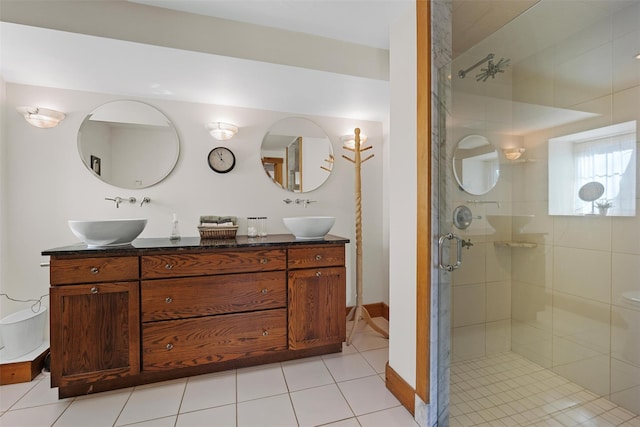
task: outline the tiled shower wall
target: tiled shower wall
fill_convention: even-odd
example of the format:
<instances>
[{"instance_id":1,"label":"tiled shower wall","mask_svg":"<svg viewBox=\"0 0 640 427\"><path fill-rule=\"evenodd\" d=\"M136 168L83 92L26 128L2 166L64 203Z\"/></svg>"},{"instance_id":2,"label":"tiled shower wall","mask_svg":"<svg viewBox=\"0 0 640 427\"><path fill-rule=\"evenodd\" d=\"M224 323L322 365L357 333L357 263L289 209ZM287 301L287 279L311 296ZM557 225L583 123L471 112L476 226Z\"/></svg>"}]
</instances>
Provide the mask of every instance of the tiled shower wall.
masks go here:
<instances>
[{"instance_id":1,"label":"tiled shower wall","mask_svg":"<svg viewBox=\"0 0 640 427\"><path fill-rule=\"evenodd\" d=\"M603 19L528 59L544 72L526 72L517 62L498 86L476 89L515 102L595 113L596 117L526 134L520 141L527 150L524 157L529 161L509 162L502 158L499 184L485 196L475 197L458 193L453 205L468 204L476 218L468 230L455 231L475 246L463 251L463 267L453 274L452 298L452 360L467 360L475 357L512 350L635 413L640 413L640 307L623 297L623 292L640 291L640 206L636 207L636 217L548 216L547 140L550 138L636 119L640 123L640 62L628 53L638 51L640 38L640 4L636 3L609 16L602 12ZM457 110L455 86L453 96L454 111L462 111L462 119L478 119L494 123L507 117L517 119L516 107L510 112L500 111L501 104L480 106L467 102ZM486 126L477 129L462 125L451 130L455 141L470 133L483 133L498 146L501 135L491 135ZM493 242L512 241L532 243L523 247L505 247ZM636 188L640 190L640 173L637 174Z\"/></svg>"},{"instance_id":2,"label":"tiled shower wall","mask_svg":"<svg viewBox=\"0 0 640 427\"><path fill-rule=\"evenodd\" d=\"M535 215L519 238L537 243L538 247L530 249L512 249L512 349L580 385L636 413L640 413L640 305L623 298L623 293L640 290L640 209L636 201L636 217L564 216L548 216L548 198L547 175L547 150L549 138L632 120L640 121L640 62L632 56L640 47L640 4L636 2L528 60L553 68L552 78L542 78L538 75L520 73L516 65L513 71L513 100L595 113L595 118L526 135L524 141L527 157L536 161L514 165L513 182L513 213ZM640 174L637 172L636 194L640 193Z\"/></svg>"}]
</instances>

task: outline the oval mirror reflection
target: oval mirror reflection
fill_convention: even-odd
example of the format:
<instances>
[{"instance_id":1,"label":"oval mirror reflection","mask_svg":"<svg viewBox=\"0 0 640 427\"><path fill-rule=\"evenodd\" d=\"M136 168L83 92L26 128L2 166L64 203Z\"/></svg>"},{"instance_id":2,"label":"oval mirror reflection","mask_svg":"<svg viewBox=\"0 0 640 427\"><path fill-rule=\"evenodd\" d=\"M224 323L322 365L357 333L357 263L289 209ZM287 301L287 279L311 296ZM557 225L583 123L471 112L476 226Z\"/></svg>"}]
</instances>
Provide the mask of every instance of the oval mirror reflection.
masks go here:
<instances>
[{"instance_id":1,"label":"oval mirror reflection","mask_svg":"<svg viewBox=\"0 0 640 427\"><path fill-rule=\"evenodd\" d=\"M487 193L497 184L500 170L498 152L488 139L480 135L468 135L459 141L455 149L453 157L453 168L455 177L461 189L466 192L473 195L482 195Z\"/></svg>"},{"instance_id":2,"label":"oval mirror reflection","mask_svg":"<svg viewBox=\"0 0 640 427\"><path fill-rule=\"evenodd\" d=\"M107 183L121 188L132 189L145 188L157 184L169 175L177 163L179 152L179 139L174 126L164 114L155 108L142 102L125 100L109 102L95 109L83 120L78 133L78 150L83 163L95 177Z\"/></svg>"},{"instance_id":3,"label":"oval mirror reflection","mask_svg":"<svg viewBox=\"0 0 640 427\"><path fill-rule=\"evenodd\" d=\"M264 136L261 147L261 159L264 170L269 178L279 187L292 192L301 193L312 191L321 186L328 178L332 170L334 157L331 141L322 128L309 119L296 117L289 117L276 122Z\"/></svg>"}]
</instances>

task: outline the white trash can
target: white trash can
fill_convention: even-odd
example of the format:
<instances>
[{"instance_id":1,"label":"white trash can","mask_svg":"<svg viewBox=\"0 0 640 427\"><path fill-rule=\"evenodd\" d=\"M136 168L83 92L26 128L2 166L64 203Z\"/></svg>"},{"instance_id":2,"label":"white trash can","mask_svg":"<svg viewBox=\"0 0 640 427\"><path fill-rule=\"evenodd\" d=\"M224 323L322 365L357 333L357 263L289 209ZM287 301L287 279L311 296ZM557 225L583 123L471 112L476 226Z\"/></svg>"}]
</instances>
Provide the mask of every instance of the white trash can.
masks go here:
<instances>
[{"instance_id":1,"label":"white trash can","mask_svg":"<svg viewBox=\"0 0 640 427\"><path fill-rule=\"evenodd\" d=\"M31 308L19 311L5 317L0 320L0 334L4 347L2 351L2 355L3 359L14 359L29 353L38 348L44 341L44 336L47 307L41 306L38 312L34 312Z\"/></svg>"}]
</instances>

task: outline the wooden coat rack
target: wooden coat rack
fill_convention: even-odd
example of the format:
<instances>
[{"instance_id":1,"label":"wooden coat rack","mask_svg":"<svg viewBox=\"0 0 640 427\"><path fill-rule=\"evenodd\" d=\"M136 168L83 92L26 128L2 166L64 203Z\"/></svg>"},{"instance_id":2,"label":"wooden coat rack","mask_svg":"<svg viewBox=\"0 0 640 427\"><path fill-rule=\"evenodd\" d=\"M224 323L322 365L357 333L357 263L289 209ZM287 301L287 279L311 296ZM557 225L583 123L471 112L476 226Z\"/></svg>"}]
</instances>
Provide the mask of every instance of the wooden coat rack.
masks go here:
<instances>
[{"instance_id":1,"label":"wooden coat rack","mask_svg":"<svg viewBox=\"0 0 640 427\"><path fill-rule=\"evenodd\" d=\"M361 152L371 149L372 145L362 148L360 142L360 129L355 127L354 132L355 136L354 147L343 146L343 148L354 153L354 160L344 155L341 156L355 165L355 194L356 216L356 305L349 312L347 316L347 320L353 319L353 324L347 340L347 345L350 345L359 320L361 319L373 329L387 339L389 334L373 322L372 318L363 303L362 246L362 215L361 192L361 164L374 157L373 153L363 160L361 158Z\"/></svg>"}]
</instances>

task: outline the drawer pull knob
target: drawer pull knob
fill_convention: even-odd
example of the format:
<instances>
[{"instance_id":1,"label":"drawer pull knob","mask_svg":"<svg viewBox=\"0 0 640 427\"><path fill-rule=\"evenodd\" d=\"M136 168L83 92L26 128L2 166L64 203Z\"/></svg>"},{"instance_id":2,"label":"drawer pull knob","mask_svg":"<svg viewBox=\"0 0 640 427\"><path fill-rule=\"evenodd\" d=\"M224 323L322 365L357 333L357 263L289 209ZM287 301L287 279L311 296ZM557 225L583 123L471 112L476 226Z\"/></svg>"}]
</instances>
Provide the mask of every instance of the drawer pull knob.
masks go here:
<instances>
[{"instance_id":1,"label":"drawer pull knob","mask_svg":"<svg viewBox=\"0 0 640 427\"><path fill-rule=\"evenodd\" d=\"M173 267L173 265L171 264L166 264L165 267L166 270L171 270Z\"/></svg>"},{"instance_id":2,"label":"drawer pull knob","mask_svg":"<svg viewBox=\"0 0 640 427\"><path fill-rule=\"evenodd\" d=\"M320 261L322 258L322 256L318 254L318 255L315 256L315 260L318 261Z\"/></svg>"},{"instance_id":3,"label":"drawer pull knob","mask_svg":"<svg viewBox=\"0 0 640 427\"><path fill-rule=\"evenodd\" d=\"M266 295L268 293L268 289L267 288L263 288L261 291L261 293Z\"/></svg>"},{"instance_id":4,"label":"drawer pull knob","mask_svg":"<svg viewBox=\"0 0 640 427\"><path fill-rule=\"evenodd\" d=\"M99 273L99 268L95 267L92 267L90 270L91 273L95 275Z\"/></svg>"},{"instance_id":5,"label":"drawer pull knob","mask_svg":"<svg viewBox=\"0 0 640 427\"><path fill-rule=\"evenodd\" d=\"M166 345L166 349L168 350L172 350L174 346L172 346L174 345L170 343Z\"/></svg>"},{"instance_id":6,"label":"drawer pull knob","mask_svg":"<svg viewBox=\"0 0 640 427\"><path fill-rule=\"evenodd\" d=\"M173 302L173 301L172 297L166 297L165 300L165 302L169 304L169 303Z\"/></svg>"},{"instance_id":7,"label":"drawer pull knob","mask_svg":"<svg viewBox=\"0 0 640 427\"><path fill-rule=\"evenodd\" d=\"M266 330L263 330L262 335L264 336L268 336L269 334L270 333Z\"/></svg>"},{"instance_id":8,"label":"drawer pull knob","mask_svg":"<svg viewBox=\"0 0 640 427\"><path fill-rule=\"evenodd\" d=\"M262 258L260 261L261 264L266 264L268 263L268 259L266 258Z\"/></svg>"},{"instance_id":9,"label":"drawer pull knob","mask_svg":"<svg viewBox=\"0 0 640 427\"><path fill-rule=\"evenodd\" d=\"M90 292L93 294L97 294L98 292L98 288L94 286L94 288L93 286L90 290Z\"/></svg>"},{"instance_id":10,"label":"drawer pull knob","mask_svg":"<svg viewBox=\"0 0 640 427\"><path fill-rule=\"evenodd\" d=\"M315 275L317 276L315 277L320 277L321 276L321 272L319 271L317 271Z\"/></svg>"}]
</instances>

